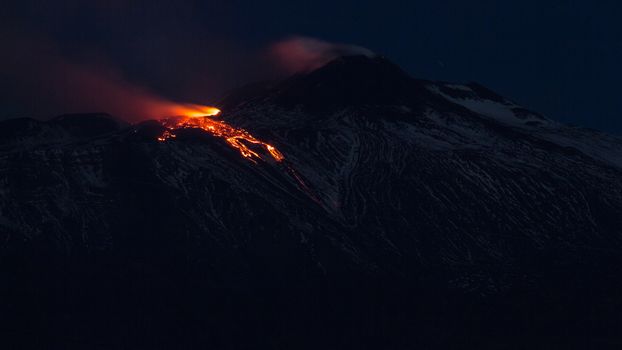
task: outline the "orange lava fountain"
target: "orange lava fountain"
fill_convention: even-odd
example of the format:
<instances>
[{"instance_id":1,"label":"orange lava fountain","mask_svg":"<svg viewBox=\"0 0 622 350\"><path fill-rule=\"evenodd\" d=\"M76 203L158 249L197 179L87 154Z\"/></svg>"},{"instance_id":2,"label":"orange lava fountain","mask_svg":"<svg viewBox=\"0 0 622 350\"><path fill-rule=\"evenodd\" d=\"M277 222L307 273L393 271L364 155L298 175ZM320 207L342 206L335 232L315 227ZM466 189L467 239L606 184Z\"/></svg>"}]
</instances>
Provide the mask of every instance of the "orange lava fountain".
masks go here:
<instances>
[{"instance_id":1,"label":"orange lava fountain","mask_svg":"<svg viewBox=\"0 0 622 350\"><path fill-rule=\"evenodd\" d=\"M253 144L263 148L269 153L274 160L281 162L284 158L283 154L273 146L257 139L244 129L237 129L220 120L216 120L211 117L220 115L220 110L214 107L194 105L185 105L179 107L179 117L175 117L161 120L161 124L167 129L158 137L158 141L164 142L168 140L176 137L176 130L194 128L203 130L217 137L225 139L228 144L239 151L242 156L254 162L258 159L262 159L261 155L249 147L249 144Z\"/></svg>"}]
</instances>

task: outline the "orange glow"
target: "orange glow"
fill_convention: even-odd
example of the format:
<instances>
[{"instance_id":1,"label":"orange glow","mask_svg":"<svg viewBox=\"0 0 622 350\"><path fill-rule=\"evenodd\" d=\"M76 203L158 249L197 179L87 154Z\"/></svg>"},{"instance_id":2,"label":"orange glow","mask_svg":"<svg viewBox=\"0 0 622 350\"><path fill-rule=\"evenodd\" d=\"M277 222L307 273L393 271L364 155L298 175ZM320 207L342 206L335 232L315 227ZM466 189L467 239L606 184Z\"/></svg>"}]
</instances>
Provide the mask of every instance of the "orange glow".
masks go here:
<instances>
[{"instance_id":1,"label":"orange glow","mask_svg":"<svg viewBox=\"0 0 622 350\"><path fill-rule=\"evenodd\" d=\"M283 154L273 146L257 139L245 130L235 128L220 120L216 120L210 117L220 115L220 110L214 107L194 105L184 105L177 108L180 116L162 120L159 122L167 129L156 140L163 142L176 137L175 130L194 128L203 130L217 137L223 138L232 147L237 149L242 156L254 162L258 159L263 159L261 155L249 147L251 145L256 145L266 150L275 161L280 162L284 159Z\"/></svg>"},{"instance_id":2,"label":"orange glow","mask_svg":"<svg viewBox=\"0 0 622 350\"><path fill-rule=\"evenodd\" d=\"M198 105L194 104L186 104L175 107L172 115L176 115L190 117L196 117L215 116L219 115L221 111L215 107Z\"/></svg>"}]
</instances>

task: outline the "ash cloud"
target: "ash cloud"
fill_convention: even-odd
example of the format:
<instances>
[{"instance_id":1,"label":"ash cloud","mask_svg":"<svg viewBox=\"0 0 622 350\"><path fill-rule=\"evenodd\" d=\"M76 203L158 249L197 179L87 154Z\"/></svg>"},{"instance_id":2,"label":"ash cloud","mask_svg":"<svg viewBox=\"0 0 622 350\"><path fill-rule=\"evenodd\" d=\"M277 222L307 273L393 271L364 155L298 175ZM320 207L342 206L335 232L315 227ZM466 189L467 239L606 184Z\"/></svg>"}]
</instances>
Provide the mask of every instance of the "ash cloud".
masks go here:
<instances>
[{"instance_id":1,"label":"ash cloud","mask_svg":"<svg viewBox=\"0 0 622 350\"><path fill-rule=\"evenodd\" d=\"M318 68L332 60L341 56L350 55L364 55L370 57L375 56L375 53L368 49L363 47L349 44L333 43L314 38L301 36L294 36L273 44L270 49L270 54L277 63L281 69L288 73L307 72Z\"/></svg>"}]
</instances>

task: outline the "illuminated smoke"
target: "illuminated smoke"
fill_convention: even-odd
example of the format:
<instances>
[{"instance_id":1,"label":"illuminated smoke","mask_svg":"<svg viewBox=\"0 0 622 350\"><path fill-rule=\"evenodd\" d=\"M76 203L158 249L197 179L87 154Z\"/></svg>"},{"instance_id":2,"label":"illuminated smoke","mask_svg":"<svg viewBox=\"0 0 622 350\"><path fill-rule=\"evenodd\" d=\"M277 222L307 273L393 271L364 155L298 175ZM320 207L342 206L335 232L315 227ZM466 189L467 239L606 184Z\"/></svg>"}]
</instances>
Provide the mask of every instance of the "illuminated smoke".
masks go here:
<instances>
[{"instance_id":1,"label":"illuminated smoke","mask_svg":"<svg viewBox=\"0 0 622 350\"><path fill-rule=\"evenodd\" d=\"M86 66L66 65L54 73L63 75L55 77L56 86L65 90L61 95L56 95L60 100L65 101L64 105L69 106L77 111L101 110L130 121L184 115L212 115L218 112L210 107L193 104L183 104L174 102L158 96L147 89L130 83L120 75L113 72L106 72L103 68L95 69Z\"/></svg>"},{"instance_id":2,"label":"illuminated smoke","mask_svg":"<svg viewBox=\"0 0 622 350\"><path fill-rule=\"evenodd\" d=\"M369 57L376 56L371 50L358 46L345 44L333 43L307 37L295 36L272 45L270 52L271 56L279 63L280 67L289 73L306 72L320 67L337 57L349 55L364 55Z\"/></svg>"},{"instance_id":3,"label":"illuminated smoke","mask_svg":"<svg viewBox=\"0 0 622 350\"><path fill-rule=\"evenodd\" d=\"M42 117L49 117L55 114L94 112L105 112L130 122L176 116L216 115L217 109L197 104L173 102L146 88L131 82L119 71L111 68L111 65L93 60L89 63L74 62L62 55L54 44L38 38L10 37L2 36L13 49L0 59L3 75L9 79L18 82L17 89L21 89L24 96L26 91L33 99L24 103L28 110L20 112Z\"/></svg>"}]
</instances>

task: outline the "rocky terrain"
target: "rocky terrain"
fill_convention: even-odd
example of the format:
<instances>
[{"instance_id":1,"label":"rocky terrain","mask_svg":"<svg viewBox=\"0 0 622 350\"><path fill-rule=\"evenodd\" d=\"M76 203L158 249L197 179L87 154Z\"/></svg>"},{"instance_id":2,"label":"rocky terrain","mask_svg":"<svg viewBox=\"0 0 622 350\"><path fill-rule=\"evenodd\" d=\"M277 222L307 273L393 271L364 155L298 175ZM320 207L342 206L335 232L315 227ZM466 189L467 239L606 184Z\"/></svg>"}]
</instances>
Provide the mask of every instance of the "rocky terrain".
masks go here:
<instances>
[{"instance_id":1,"label":"rocky terrain","mask_svg":"<svg viewBox=\"0 0 622 350\"><path fill-rule=\"evenodd\" d=\"M401 348L485 345L495 348L525 348L527 344L605 347L620 345L622 234L622 139L592 130L564 125L522 107L476 83L456 84L413 79L385 58L342 57L317 70L278 82L255 84L231 92L219 104L222 119L277 147L286 159L280 162L266 156L252 163L219 138L198 129L181 129L173 140L157 141L163 127L159 120L126 125L105 114L66 115L47 121L16 119L0 122L0 288L4 302L0 307L0 333L36 345L57 343L78 348L197 348Z\"/></svg>"}]
</instances>

